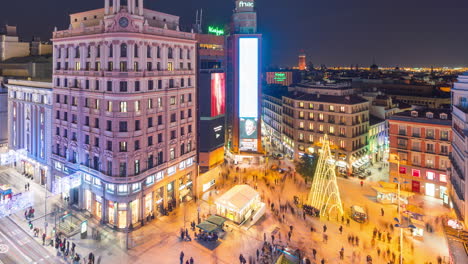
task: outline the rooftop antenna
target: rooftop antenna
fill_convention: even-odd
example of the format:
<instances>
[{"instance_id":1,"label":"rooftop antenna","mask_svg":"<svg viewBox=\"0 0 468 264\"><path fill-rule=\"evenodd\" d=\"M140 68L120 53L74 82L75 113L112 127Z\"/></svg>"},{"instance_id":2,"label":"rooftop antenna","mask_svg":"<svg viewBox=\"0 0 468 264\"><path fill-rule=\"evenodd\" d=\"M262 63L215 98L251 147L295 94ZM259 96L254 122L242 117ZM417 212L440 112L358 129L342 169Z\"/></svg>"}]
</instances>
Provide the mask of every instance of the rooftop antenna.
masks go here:
<instances>
[{"instance_id":1,"label":"rooftop antenna","mask_svg":"<svg viewBox=\"0 0 468 264\"><path fill-rule=\"evenodd\" d=\"M196 17L195 28L196 32L201 34L202 32L202 9L200 9L200 14L198 8L196 12Z\"/></svg>"}]
</instances>

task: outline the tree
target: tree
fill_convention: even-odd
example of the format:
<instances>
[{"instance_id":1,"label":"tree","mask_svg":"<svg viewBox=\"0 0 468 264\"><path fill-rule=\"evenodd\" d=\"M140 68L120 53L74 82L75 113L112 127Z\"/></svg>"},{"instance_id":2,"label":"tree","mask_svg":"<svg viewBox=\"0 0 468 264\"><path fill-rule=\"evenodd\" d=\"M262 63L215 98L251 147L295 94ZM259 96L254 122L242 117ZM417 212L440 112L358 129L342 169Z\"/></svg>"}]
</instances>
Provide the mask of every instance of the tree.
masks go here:
<instances>
[{"instance_id":1,"label":"tree","mask_svg":"<svg viewBox=\"0 0 468 264\"><path fill-rule=\"evenodd\" d=\"M316 154L312 156L305 154L299 159L299 160L295 162L296 170L304 178L306 183L311 182L313 179L317 165L318 160L320 155Z\"/></svg>"}]
</instances>

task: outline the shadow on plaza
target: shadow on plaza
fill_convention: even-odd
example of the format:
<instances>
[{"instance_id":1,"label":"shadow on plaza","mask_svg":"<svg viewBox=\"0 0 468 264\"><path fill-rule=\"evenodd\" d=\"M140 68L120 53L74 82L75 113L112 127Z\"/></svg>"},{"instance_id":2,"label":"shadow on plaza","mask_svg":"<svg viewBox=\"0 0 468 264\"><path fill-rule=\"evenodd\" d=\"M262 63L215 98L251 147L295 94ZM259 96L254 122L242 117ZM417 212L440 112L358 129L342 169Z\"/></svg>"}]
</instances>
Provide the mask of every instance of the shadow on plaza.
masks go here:
<instances>
[{"instance_id":1,"label":"shadow on plaza","mask_svg":"<svg viewBox=\"0 0 468 264\"><path fill-rule=\"evenodd\" d=\"M215 250L222 242L220 240L214 241L207 241L199 240L195 240L197 243L210 250Z\"/></svg>"}]
</instances>

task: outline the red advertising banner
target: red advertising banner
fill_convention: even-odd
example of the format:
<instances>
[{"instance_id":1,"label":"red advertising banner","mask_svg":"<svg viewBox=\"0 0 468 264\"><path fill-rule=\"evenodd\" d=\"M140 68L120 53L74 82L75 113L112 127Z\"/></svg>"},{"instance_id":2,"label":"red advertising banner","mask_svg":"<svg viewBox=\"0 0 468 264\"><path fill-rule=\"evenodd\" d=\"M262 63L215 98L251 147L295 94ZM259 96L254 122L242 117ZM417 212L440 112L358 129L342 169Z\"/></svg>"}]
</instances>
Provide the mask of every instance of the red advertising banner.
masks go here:
<instances>
[{"instance_id":1,"label":"red advertising banner","mask_svg":"<svg viewBox=\"0 0 468 264\"><path fill-rule=\"evenodd\" d=\"M225 113L225 73L212 73L211 76L211 117L221 115Z\"/></svg>"}]
</instances>

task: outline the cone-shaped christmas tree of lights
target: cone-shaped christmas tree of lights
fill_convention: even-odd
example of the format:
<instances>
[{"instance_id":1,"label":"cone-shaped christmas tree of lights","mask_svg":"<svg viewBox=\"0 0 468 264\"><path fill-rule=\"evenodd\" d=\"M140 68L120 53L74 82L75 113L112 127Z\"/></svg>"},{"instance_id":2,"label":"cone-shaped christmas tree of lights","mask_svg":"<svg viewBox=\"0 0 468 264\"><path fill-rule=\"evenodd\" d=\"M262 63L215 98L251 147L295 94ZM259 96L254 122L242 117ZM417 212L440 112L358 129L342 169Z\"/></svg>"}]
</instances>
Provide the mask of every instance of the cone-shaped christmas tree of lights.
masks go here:
<instances>
[{"instance_id":1,"label":"cone-shaped christmas tree of lights","mask_svg":"<svg viewBox=\"0 0 468 264\"><path fill-rule=\"evenodd\" d=\"M334 160L331 154L330 143L327 135L325 135L322 144L322 151L319 157L310 192L308 198L308 205L320 210L320 215L324 216L330 213L333 209L337 209L337 212L341 215L343 215L343 209L336 177Z\"/></svg>"}]
</instances>

